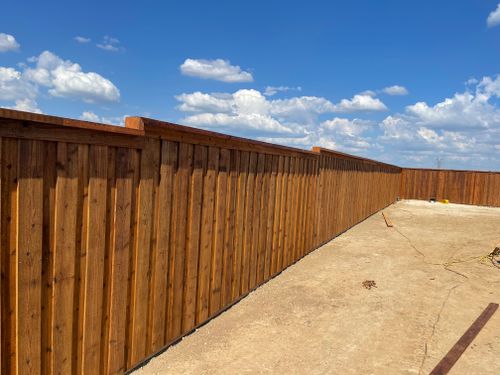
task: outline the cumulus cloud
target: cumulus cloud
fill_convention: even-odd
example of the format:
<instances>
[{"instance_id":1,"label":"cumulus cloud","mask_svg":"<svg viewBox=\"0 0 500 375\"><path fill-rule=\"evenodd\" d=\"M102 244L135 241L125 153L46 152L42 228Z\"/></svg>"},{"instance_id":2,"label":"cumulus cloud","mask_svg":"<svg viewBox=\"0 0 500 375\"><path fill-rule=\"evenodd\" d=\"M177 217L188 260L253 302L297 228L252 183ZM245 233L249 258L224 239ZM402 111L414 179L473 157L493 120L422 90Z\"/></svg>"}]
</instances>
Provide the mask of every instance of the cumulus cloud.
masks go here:
<instances>
[{"instance_id":1,"label":"cumulus cloud","mask_svg":"<svg viewBox=\"0 0 500 375\"><path fill-rule=\"evenodd\" d=\"M490 13L487 19L487 23L488 27L493 27L499 25L500 25L500 2L497 6L497 8Z\"/></svg>"},{"instance_id":2,"label":"cumulus cloud","mask_svg":"<svg viewBox=\"0 0 500 375\"><path fill-rule=\"evenodd\" d=\"M0 33L0 52L15 51L19 50L20 46L19 44L13 36L9 34Z\"/></svg>"},{"instance_id":3,"label":"cumulus cloud","mask_svg":"<svg viewBox=\"0 0 500 375\"><path fill-rule=\"evenodd\" d=\"M497 104L500 96L500 78L485 77L482 79L468 82L470 87L464 92L456 94L433 105L421 101L407 107L403 113L390 115L379 124L382 133L377 139L385 148L395 150L407 160L417 161L427 166L434 161L437 156L442 157L452 163L465 164L476 168L489 161L494 166L498 161L498 140L500 136L500 109Z\"/></svg>"},{"instance_id":4,"label":"cumulus cloud","mask_svg":"<svg viewBox=\"0 0 500 375\"><path fill-rule=\"evenodd\" d=\"M22 73L13 68L0 67L0 100L5 100L12 101L25 98L33 99L37 94L37 90L36 86L27 81L23 78Z\"/></svg>"},{"instance_id":5,"label":"cumulus cloud","mask_svg":"<svg viewBox=\"0 0 500 375\"><path fill-rule=\"evenodd\" d=\"M239 66L231 65L230 61L221 59L210 60L200 59L193 59L187 58L180 67L181 73L185 75L205 79L211 79L219 81L231 83L242 82L253 82L253 77L251 73L242 70Z\"/></svg>"},{"instance_id":6,"label":"cumulus cloud","mask_svg":"<svg viewBox=\"0 0 500 375\"><path fill-rule=\"evenodd\" d=\"M103 50L113 52L117 52L119 51L123 49L120 45L120 41L116 38L108 36L104 36L101 42L96 44L97 47Z\"/></svg>"},{"instance_id":7,"label":"cumulus cloud","mask_svg":"<svg viewBox=\"0 0 500 375\"><path fill-rule=\"evenodd\" d=\"M75 39L74 40L79 43L84 44L91 42L91 39L86 37L81 36L77 36L73 38Z\"/></svg>"},{"instance_id":8,"label":"cumulus cloud","mask_svg":"<svg viewBox=\"0 0 500 375\"><path fill-rule=\"evenodd\" d=\"M417 102L407 106L401 113L392 113L380 121L366 120L358 113L354 119L350 113L387 110L386 106L376 96L382 90L362 92L349 99L333 102L325 98L307 95L276 99L256 90L238 90L232 93L209 93L197 92L177 95L178 109L187 116L180 121L199 127L250 137L269 142L304 148L316 145L370 157L401 165L435 166L436 158L443 158L443 167L468 168L486 168L498 169L500 129L500 77L485 77L478 80L469 80L465 90L435 103ZM343 115L331 116L339 113L347 113Z\"/></svg>"},{"instance_id":9,"label":"cumulus cloud","mask_svg":"<svg viewBox=\"0 0 500 375\"><path fill-rule=\"evenodd\" d=\"M394 96L399 96L406 95L408 94L408 90L403 86L398 85L394 85L392 86L386 87L381 90L383 92L386 94Z\"/></svg>"},{"instance_id":10,"label":"cumulus cloud","mask_svg":"<svg viewBox=\"0 0 500 375\"><path fill-rule=\"evenodd\" d=\"M49 95L60 97L64 97L80 99L86 102L103 102L101 101L116 102L120 100L120 93L117 87L109 80L94 72L83 72L81 66L68 60L63 60L56 55L48 51L44 51L38 56L31 60L37 63L35 67L26 69L23 74L25 80L48 88Z\"/></svg>"},{"instance_id":11,"label":"cumulus cloud","mask_svg":"<svg viewBox=\"0 0 500 375\"><path fill-rule=\"evenodd\" d=\"M271 104L259 91L246 89L239 90L232 94L208 94L199 92L178 95L176 98L181 104L177 107L182 111L187 112L197 112L195 114L185 117L183 121L191 125L200 126L212 129L216 128L220 131L225 131L234 132L235 130L240 134L248 135L261 133L274 134L294 134L294 126L284 124L272 116Z\"/></svg>"},{"instance_id":12,"label":"cumulus cloud","mask_svg":"<svg viewBox=\"0 0 500 375\"><path fill-rule=\"evenodd\" d=\"M125 120L125 118L129 115L119 116L100 116L95 113L92 111L84 111L79 117L80 120L88 121L92 122L108 124L114 124L123 125Z\"/></svg>"},{"instance_id":13,"label":"cumulus cloud","mask_svg":"<svg viewBox=\"0 0 500 375\"><path fill-rule=\"evenodd\" d=\"M38 107L37 102L32 99L27 98L23 99L19 99L15 101L15 105L11 107L6 107L8 108L17 110L22 111L36 113L43 113Z\"/></svg>"},{"instance_id":14,"label":"cumulus cloud","mask_svg":"<svg viewBox=\"0 0 500 375\"><path fill-rule=\"evenodd\" d=\"M189 94L182 94L175 97L180 103L177 108L188 115L180 121L194 126L251 137L264 141L306 148L310 148L313 144L349 152L355 152L368 149L372 146L364 136L365 131L373 128L373 124L367 120L341 118L337 117L322 122L321 117L334 112L336 108L335 104L325 98L310 96L302 96L283 99L270 99L258 90L242 89L231 94L227 93L209 93L196 92Z\"/></svg>"},{"instance_id":15,"label":"cumulus cloud","mask_svg":"<svg viewBox=\"0 0 500 375\"><path fill-rule=\"evenodd\" d=\"M278 93L279 92L298 91L302 91L302 88L299 86L295 87L281 86L268 86L265 88L264 95L267 96L272 96Z\"/></svg>"},{"instance_id":16,"label":"cumulus cloud","mask_svg":"<svg viewBox=\"0 0 500 375\"><path fill-rule=\"evenodd\" d=\"M335 106L334 112L347 113L365 111L384 111L388 110L385 104L379 99L375 97L369 93L364 93L355 95L350 99L343 99L337 104Z\"/></svg>"}]
</instances>

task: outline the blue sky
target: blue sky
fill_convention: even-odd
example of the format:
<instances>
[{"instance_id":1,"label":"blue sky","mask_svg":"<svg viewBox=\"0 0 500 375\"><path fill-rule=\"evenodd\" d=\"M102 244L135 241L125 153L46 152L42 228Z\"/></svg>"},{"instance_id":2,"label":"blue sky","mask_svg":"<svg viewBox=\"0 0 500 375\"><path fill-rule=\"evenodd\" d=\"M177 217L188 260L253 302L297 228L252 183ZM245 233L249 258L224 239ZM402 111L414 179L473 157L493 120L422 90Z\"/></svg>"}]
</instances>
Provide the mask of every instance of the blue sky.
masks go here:
<instances>
[{"instance_id":1,"label":"blue sky","mask_svg":"<svg viewBox=\"0 0 500 375\"><path fill-rule=\"evenodd\" d=\"M318 145L406 166L436 167L438 157L443 167L491 170L500 170L500 5L498 1L348 1L221 1L117 2L44 2L7 0L2 5L3 18L0 27L0 106L120 125L126 115L140 115L302 148Z\"/></svg>"}]
</instances>

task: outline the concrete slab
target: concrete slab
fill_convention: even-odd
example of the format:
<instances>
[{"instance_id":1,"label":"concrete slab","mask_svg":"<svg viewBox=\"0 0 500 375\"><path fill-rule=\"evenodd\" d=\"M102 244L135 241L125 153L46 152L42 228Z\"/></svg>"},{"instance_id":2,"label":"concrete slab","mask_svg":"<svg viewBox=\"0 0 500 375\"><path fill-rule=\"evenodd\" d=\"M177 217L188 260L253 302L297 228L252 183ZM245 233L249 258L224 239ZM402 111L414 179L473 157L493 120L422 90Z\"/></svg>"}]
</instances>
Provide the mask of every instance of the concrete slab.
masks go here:
<instances>
[{"instance_id":1,"label":"concrete slab","mask_svg":"<svg viewBox=\"0 0 500 375\"><path fill-rule=\"evenodd\" d=\"M427 374L436 365L490 302L500 302L500 269L496 268L485 258L500 241L500 209L413 201L402 201L385 209L395 227L388 228L379 212L309 255L251 294L239 303L136 371L134 375L160 374ZM497 311L449 374L500 374L500 312ZM361 283L372 279L377 286L367 290Z\"/></svg>"}]
</instances>

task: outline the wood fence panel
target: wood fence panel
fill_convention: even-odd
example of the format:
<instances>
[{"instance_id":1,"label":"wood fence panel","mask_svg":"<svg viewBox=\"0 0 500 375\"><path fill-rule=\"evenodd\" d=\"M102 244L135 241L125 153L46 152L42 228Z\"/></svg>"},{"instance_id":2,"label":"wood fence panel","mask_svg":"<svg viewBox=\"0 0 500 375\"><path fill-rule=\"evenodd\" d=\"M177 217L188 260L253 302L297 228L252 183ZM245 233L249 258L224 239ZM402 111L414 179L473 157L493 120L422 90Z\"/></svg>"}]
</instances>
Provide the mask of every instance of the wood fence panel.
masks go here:
<instances>
[{"instance_id":1,"label":"wood fence panel","mask_svg":"<svg viewBox=\"0 0 500 375\"><path fill-rule=\"evenodd\" d=\"M447 170L415 169L403 169L401 175L401 188L400 194L403 199L420 199L424 200L435 199L441 200L446 199L453 203L500 207L500 186L499 182L500 176L500 172L461 171Z\"/></svg>"},{"instance_id":2,"label":"wood fence panel","mask_svg":"<svg viewBox=\"0 0 500 375\"><path fill-rule=\"evenodd\" d=\"M43 373L120 374L162 349L203 323L325 242L396 200L401 187L416 179L416 174L404 174L396 167L323 149L307 151L268 144L140 118L128 119L126 129L40 115L0 110L0 308L0 367L3 374ZM468 193L476 201L498 199L500 179L484 178L485 194L476 188L479 178L467 176L454 179L463 182L472 193L456 192L464 200ZM440 189L430 180L425 181L425 189Z\"/></svg>"}]
</instances>

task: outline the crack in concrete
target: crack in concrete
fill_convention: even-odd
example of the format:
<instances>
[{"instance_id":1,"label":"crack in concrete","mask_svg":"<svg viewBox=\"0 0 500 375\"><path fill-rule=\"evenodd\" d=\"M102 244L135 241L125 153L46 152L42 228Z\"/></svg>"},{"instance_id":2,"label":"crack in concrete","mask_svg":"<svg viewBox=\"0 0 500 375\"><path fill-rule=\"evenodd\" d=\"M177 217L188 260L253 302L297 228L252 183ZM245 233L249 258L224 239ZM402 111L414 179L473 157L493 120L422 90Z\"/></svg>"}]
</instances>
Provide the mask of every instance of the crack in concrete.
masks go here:
<instances>
[{"instance_id":1,"label":"crack in concrete","mask_svg":"<svg viewBox=\"0 0 500 375\"><path fill-rule=\"evenodd\" d=\"M449 289L446 297L442 304L435 321L432 327L432 330L424 345L424 355L422 359L420 368L419 369L419 375L421 374L426 361L428 357L428 346L432 339L435 333L436 328L441 318L441 315L451 295L452 291L463 284L462 282L461 284L457 284L452 287Z\"/></svg>"},{"instance_id":2,"label":"crack in concrete","mask_svg":"<svg viewBox=\"0 0 500 375\"><path fill-rule=\"evenodd\" d=\"M434 263L426 261L426 255L416 247L408 236L403 233L398 229L395 226L394 228L398 234L399 232L399 234L406 239L410 246L411 247L422 257L422 261L426 264L429 265L440 266L444 268L445 270L456 274L468 280L468 276L465 275L457 271L453 270L449 268L453 263L451 263L451 259L453 258L453 254L449 259L448 262L442 263ZM475 259L469 259L463 262L474 260ZM459 262L454 262L457 263L461 263Z\"/></svg>"}]
</instances>

